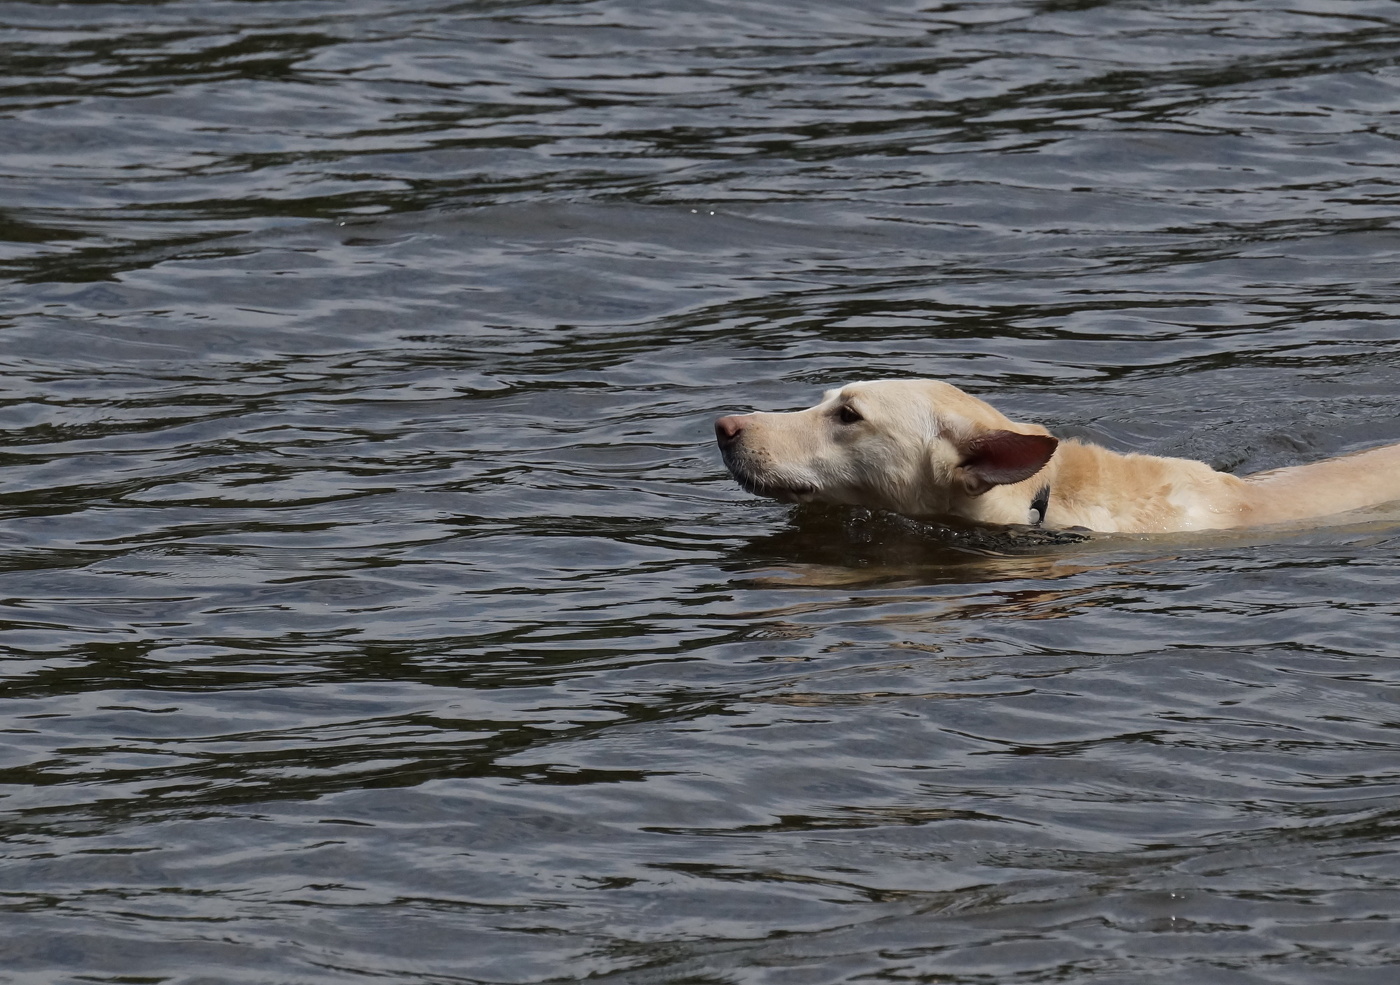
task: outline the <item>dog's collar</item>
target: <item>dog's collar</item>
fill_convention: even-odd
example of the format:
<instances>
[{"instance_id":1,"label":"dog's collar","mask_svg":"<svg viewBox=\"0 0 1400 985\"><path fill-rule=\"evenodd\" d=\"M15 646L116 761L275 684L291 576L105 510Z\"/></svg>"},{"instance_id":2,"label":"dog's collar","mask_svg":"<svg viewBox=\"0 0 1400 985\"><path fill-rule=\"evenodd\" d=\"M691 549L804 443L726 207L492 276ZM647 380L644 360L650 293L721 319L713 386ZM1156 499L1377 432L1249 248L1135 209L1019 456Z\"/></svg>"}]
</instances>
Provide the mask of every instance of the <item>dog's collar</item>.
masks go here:
<instances>
[{"instance_id":1,"label":"dog's collar","mask_svg":"<svg viewBox=\"0 0 1400 985\"><path fill-rule=\"evenodd\" d=\"M1038 527L1043 524L1050 499L1050 487L1048 483L1039 488L1029 507L1028 519L1029 525Z\"/></svg>"}]
</instances>

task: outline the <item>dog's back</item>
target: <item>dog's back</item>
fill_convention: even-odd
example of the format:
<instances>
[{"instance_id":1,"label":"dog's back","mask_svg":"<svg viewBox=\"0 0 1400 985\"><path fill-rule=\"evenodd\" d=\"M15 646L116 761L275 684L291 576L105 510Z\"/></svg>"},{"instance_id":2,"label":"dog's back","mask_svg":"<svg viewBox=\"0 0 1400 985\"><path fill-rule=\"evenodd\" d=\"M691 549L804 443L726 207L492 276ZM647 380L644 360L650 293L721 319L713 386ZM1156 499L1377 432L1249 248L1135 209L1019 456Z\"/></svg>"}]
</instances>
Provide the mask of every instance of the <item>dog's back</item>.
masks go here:
<instances>
[{"instance_id":1,"label":"dog's back","mask_svg":"<svg viewBox=\"0 0 1400 985\"><path fill-rule=\"evenodd\" d=\"M1324 461L1258 473L1245 477L1244 481L1250 488L1254 517L1251 522L1260 524L1281 523L1338 513L1400 500L1400 445L1388 445Z\"/></svg>"}]
</instances>

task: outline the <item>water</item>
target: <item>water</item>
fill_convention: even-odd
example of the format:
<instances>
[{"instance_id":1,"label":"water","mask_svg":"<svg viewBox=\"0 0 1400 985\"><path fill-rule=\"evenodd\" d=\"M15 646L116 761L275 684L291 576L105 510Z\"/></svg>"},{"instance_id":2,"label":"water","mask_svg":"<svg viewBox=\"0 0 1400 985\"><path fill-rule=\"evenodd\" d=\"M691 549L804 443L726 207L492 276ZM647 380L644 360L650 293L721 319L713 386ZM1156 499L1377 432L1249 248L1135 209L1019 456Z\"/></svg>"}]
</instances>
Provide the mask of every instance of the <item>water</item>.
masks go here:
<instances>
[{"instance_id":1,"label":"water","mask_svg":"<svg viewBox=\"0 0 1400 985\"><path fill-rule=\"evenodd\" d=\"M859 512L800 511L748 497L723 475L710 430L718 413L804 406L829 384L891 374L942 377L1064 435L1252 471L1396 440L1400 12L1390 3L763 4L170 2L10 6L0 13L7 70L0 88L1 357L0 604L5 739L0 762L0 979L6 982L823 983L1391 983L1400 954L1397 519L1385 510L1290 534L1016 543Z\"/></svg>"}]
</instances>

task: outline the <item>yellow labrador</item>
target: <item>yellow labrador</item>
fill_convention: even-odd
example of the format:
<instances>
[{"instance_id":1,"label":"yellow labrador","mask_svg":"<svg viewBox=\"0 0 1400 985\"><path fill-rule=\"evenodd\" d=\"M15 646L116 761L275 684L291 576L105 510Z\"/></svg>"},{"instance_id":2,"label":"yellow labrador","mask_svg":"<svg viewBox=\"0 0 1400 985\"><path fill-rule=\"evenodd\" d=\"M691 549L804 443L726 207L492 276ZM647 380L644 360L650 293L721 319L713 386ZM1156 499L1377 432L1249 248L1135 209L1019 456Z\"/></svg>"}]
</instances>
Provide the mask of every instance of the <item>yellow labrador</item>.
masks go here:
<instances>
[{"instance_id":1,"label":"yellow labrador","mask_svg":"<svg viewBox=\"0 0 1400 985\"><path fill-rule=\"evenodd\" d=\"M782 501L865 506L913 516L952 516L983 523L1040 525L1114 532L1162 532L1230 528L1297 521L1400 499L1400 445L1391 445L1316 463L1237 477L1192 460L1119 453L1073 440L1059 441L1040 425L1015 423L984 402L947 383L928 380L887 380L855 383L827 392L817 406L794 413L755 413L718 418L714 427L727 468L747 491Z\"/></svg>"}]
</instances>

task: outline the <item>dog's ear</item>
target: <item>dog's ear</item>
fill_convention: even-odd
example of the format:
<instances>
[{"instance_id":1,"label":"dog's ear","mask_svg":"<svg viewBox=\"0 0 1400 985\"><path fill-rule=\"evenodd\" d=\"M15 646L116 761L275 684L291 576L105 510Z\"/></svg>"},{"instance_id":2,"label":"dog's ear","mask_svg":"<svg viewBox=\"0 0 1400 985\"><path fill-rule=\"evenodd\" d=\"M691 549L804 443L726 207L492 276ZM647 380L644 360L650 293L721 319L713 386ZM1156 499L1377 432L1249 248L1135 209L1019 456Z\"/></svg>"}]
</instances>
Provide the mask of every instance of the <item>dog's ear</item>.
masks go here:
<instances>
[{"instance_id":1,"label":"dog's ear","mask_svg":"<svg viewBox=\"0 0 1400 985\"><path fill-rule=\"evenodd\" d=\"M1006 430L989 430L976 435L958 447L963 456L958 472L969 494L978 497L994 486L1019 482L1032 477L1044 467L1057 448L1058 440L1050 435L1027 434Z\"/></svg>"}]
</instances>

